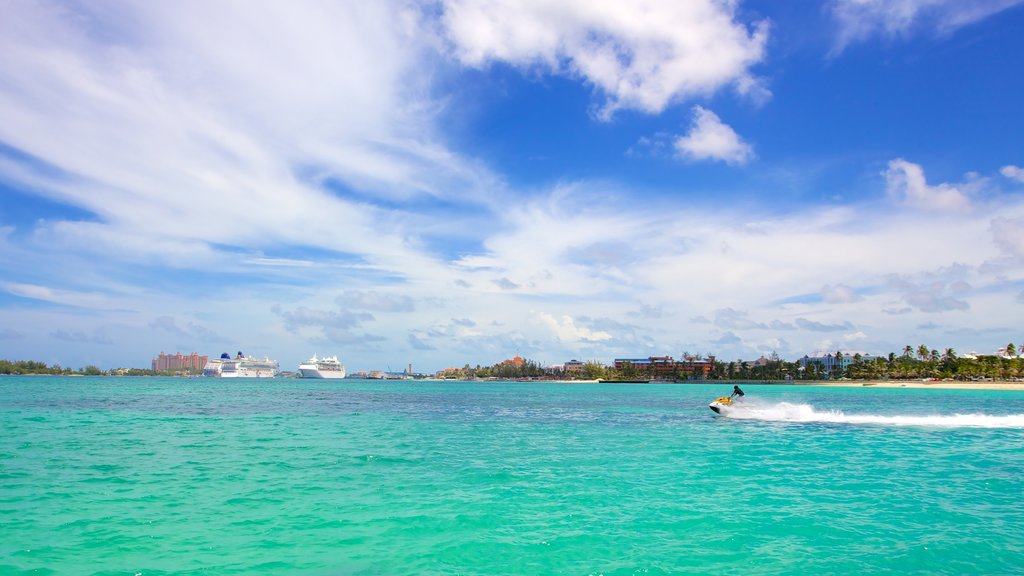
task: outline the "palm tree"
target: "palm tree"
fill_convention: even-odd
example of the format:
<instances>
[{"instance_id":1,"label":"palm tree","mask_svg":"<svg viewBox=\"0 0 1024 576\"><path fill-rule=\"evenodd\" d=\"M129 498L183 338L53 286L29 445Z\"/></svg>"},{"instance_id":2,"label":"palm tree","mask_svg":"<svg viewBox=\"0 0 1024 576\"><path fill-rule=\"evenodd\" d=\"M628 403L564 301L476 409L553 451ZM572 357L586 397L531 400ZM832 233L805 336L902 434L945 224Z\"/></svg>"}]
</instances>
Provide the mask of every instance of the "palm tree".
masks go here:
<instances>
[{"instance_id":1,"label":"palm tree","mask_svg":"<svg viewBox=\"0 0 1024 576\"><path fill-rule=\"evenodd\" d=\"M1007 356L1014 357L1017 355L1017 350L1014 344L1012 342L1008 344L1006 348L1006 352Z\"/></svg>"},{"instance_id":2,"label":"palm tree","mask_svg":"<svg viewBox=\"0 0 1024 576\"><path fill-rule=\"evenodd\" d=\"M910 345L906 345L904 348L903 353L903 357L908 358L910 358L913 353L913 349Z\"/></svg>"},{"instance_id":3,"label":"palm tree","mask_svg":"<svg viewBox=\"0 0 1024 576\"><path fill-rule=\"evenodd\" d=\"M929 358L930 352L929 348L925 344L920 344L917 350L917 355L921 361L925 361Z\"/></svg>"}]
</instances>

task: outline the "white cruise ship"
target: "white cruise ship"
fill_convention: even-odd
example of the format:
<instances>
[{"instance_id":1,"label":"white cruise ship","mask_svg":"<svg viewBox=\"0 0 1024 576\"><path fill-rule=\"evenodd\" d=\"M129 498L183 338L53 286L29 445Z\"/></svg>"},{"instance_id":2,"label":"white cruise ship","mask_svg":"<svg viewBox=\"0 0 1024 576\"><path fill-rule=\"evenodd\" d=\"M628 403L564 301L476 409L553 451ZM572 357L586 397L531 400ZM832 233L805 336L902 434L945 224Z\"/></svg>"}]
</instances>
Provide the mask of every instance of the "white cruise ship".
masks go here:
<instances>
[{"instance_id":1,"label":"white cruise ship","mask_svg":"<svg viewBox=\"0 0 1024 576\"><path fill-rule=\"evenodd\" d=\"M300 378L345 378L346 374L344 365L334 356L319 358L314 354L310 359L299 365Z\"/></svg>"},{"instance_id":2,"label":"white cruise ship","mask_svg":"<svg viewBox=\"0 0 1024 576\"><path fill-rule=\"evenodd\" d=\"M223 353L220 358L209 360L203 370L204 376L210 377L233 378L268 378L275 377L279 371L279 363L268 358L258 359L245 356L241 351L233 358L227 353Z\"/></svg>"}]
</instances>

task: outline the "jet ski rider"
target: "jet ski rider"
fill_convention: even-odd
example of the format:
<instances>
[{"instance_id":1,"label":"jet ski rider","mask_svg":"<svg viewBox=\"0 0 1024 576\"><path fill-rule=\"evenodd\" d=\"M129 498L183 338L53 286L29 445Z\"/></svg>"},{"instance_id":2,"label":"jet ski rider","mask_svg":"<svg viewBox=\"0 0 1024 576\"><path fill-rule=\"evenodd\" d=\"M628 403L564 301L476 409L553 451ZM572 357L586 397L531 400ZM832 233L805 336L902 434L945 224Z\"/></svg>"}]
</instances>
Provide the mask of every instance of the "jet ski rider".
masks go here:
<instances>
[{"instance_id":1,"label":"jet ski rider","mask_svg":"<svg viewBox=\"0 0 1024 576\"><path fill-rule=\"evenodd\" d=\"M732 393L729 397L730 400L734 398L735 397L741 397L745 396L744 392L736 385L734 385L734 388Z\"/></svg>"}]
</instances>

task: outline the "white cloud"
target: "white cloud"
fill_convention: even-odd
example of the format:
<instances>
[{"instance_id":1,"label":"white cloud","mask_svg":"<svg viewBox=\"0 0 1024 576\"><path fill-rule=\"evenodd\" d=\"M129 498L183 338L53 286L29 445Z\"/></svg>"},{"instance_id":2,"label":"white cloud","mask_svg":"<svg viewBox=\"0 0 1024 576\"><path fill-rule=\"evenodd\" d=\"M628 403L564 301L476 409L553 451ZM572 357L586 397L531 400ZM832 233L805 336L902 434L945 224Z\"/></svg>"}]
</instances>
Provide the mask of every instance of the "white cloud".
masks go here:
<instances>
[{"instance_id":1,"label":"white cloud","mask_svg":"<svg viewBox=\"0 0 1024 576\"><path fill-rule=\"evenodd\" d=\"M607 119L618 109L634 109L656 114L673 102L699 95L707 95L729 85L757 99L765 98L767 91L748 70L763 59L768 35L767 21L754 22L751 27L736 21L735 3L710 0L663 0L604 2L581 0L445 0L443 22L457 57L468 66L483 66L494 60L580 77L603 92L607 99L599 113Z\"/></svg>"},{"instance_id":2,"label":"white cloud","mask_svg":"<svg viewBox=\"0 0 1024 576\"><path fill-rule=\"evenodd\" d=\"M923 210L939 212L960 212L970 208L970 202L967 196L958 188L945 183L934 186L929 186L926 181L923 169L919 165L908 162L902 159L896 159L889 162L888 169L884 174L887 182L887 192L892 200L907 207Z\"/></svg>"},{"instance_id":3,"label":"white cloud","mask_svg":"<svg viewBox=\"0 0 1024 576\"><path fill-rule=\"evenodd\" d=\"M842 337L845 342L855 342L865 340L869 337L862 331L858 331L848 334L844 334Z\"/></svg>"},{"instance_id":4,"label":"white cloud","mask_svg":"<svg viewBox=\"0 0 1024 576\"><path fill-rule=\"evenodd\" d=\"M994 242L1004 253L1019 260L1024 261L1024 218L1013 218L1000 217L992 220L991 225L991 229Z\"/></svg>"},{"instance_id":5,"label":"white cloud","mask_svg":"<svg viewBox=\"0 0 1024 576\"><path fill-rule=\"evenodd\" d=\"M547 313L539 313L539 317L543 323L549 327L556 335L559 340L563 342L573 343L580 342L597 342L609 340L613 337L610 333L603 331L595 331L581 326L577 326L574 319L568 315L562 315L559 319Z\"/></svg>"},{"instance_id":6,"label":"white cloud","mask_svg":"<svg viewBox=\"0 0 1024 576\"><path fill-rule=\"evenodd\" d=\"M401 2L343 3L306 2L251 10L229 2L212 5L188 1L170 5L115 2L102 5L81 3L53 8L44 3L12 3L0 23L0 53L6 55L0 77L0 142L35 161L17 163L6 156L0 164L0 174L25 189L94 214L91 222L45 222L40 228L50 246L91 246L106 259L188 266L234 259L237 246L250 253L264 247L303 246L361 256L370 266L414 275L437 267L435 262L407 240L405 230L428 218L380 206L413 197L443 197L486 207L504 188L483 168L450 152L435 138L435 107L430 95L432 65L422 31ZM261 263L288 261L264 257Z\"/></svg>"},{"instance_id":7,"label":"white cloud","mask_svg":"<svg viewBox=\"0 0 1024 576\"><path fill-rule=\"evenodd\" d=\"M368 291L351 290L345 292L335 300L338 305L350 308L384 312L413 312L417 306L414 299L408 296L399 294L390 294L372 290Z\"/></svg>"},{"instance_id":8,"label":"white cloud","mask_svg":"<svg viewBox=\"0 0 1024 576\"><path fill-rule=\"evenodd\" d=\"M1024 0L832 0L830 10L839 28L835 49L838 53L854 42L864 41L877 34L891 37L909 35L920 27L937 34L947 34L1019 4Z\"/></svg>"},{"instance_id":9,"label":"white cloud","mask_svg":"<svg viewBox=\"0 0 1024 576\"><path fill-rule=\"evenodd\" d=\"M147 325L155 331L165 332L185 341L195 341L207 343L228 343L229 341L204 326L193 321L189 321L186 327L180 327L174 317L164 315L156 318Z\"/></svg>"},{"instance_id":10,"label":"white cloud","mask_svg":"<svg viewBox=\"0 0 1024 576\"><path fill-rule=\"evenodd\" d=\"M112 306L113 302L105 294L98 292L82 292L32 284L11 282L0 282L0 289L16 296L71 306L90 308L100 308Z\"/></svg>"},{"instance_id":11,"label":"white cloud","mask_svg":"<svg viewBox=\"0 0 1024 576\"><path fill-rule=\"evenodd\" d=\"M834 286L830 285L825 285L821 291L823 300L827 303L848 303L857 302L863 299L852 287L844 284L838 284Z\"/></svg>"},{"instance_id":12,"label":"white cloud","mask_svg":"<svg viewBox=\"0 0 1024 576\"><path fill-rule=\"evenodd\" d=\"M108 335L101 329L93 331L90 335L80 331L70 332L62 330L57 330L50 333L50 336L55 339L70 343L87 344L114 345L114 343Z\"/></svg>"},{"instance_id":13,"label":"white cloud","mask_svg":"<svg viewBox=\"0 0 1024 576\"><path fill-rule=\"evenodd\" d=\"M971 272L970 268L962 264L956 264L933 271L927 271L912 275L894 274L889 279L890 285L900 292L906 304L923 312L932 313L969 310L970 305L966 300L973 288L966 280Z\"/></svg>"},{"instance_id":14,"label":"white cloud","mask_svg":"<svg viewBox=\"0 0 1024 576\"><path fill-rule=\"evenodd\" d=\"M678 153L684 157L695 160L719 160L731 164L746 164L753 156L753 148L741 139L731 127L721 122L718 116L711 111L696 105L693 110L693 122L690 133L675 140L675 147Z\"/></svg>"},{"instance_id":15,"label":"white cloud","mask_svg":"<svg viewBox=\"0 0 1024 576\"><path fill-rule=\"evenodd\" d=\"M1024 182L1024 169L1014 165L1008 165L1000 168L1000 173L1006 177L1019 182Z\"/></svg>"}]
</instances>

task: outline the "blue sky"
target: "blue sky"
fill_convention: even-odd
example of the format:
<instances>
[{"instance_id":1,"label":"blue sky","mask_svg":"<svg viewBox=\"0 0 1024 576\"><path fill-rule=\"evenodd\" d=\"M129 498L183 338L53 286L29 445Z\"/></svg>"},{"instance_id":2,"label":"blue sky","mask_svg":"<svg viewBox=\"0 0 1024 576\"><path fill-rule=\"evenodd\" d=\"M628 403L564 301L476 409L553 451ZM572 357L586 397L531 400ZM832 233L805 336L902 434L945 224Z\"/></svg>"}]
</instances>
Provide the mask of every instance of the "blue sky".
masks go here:
<instances>
[{"instance_id":1,"label":"blue sky","mask_svg":"<svg viewBox=\"0 0 1024 576\"><path fill-rule=\"evenodd\" d=\"M157 352L269 354L289 370L313 353L339 355L350 370L488 364L519 354L545 363L653 355L714 354L725 361L775 352L790 360L818 351L900 352L906 345L988 353L1024 337L1024 138L1024 0L829 0L824 2L467 0L351 2L56 2L15 0L6 4L0 39L0 357L82 366L146 366Z\"/></svg>"}]
</instances>

